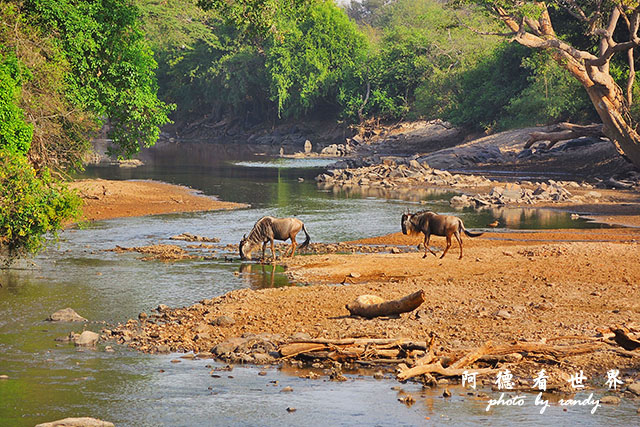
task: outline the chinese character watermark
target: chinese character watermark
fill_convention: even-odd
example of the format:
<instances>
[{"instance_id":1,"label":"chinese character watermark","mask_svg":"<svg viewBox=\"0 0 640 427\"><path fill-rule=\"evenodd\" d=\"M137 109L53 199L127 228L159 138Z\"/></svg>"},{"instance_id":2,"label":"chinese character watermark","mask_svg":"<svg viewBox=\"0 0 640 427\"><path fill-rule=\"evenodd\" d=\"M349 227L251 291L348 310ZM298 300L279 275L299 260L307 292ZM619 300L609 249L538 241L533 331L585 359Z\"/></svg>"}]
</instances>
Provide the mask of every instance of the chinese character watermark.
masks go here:
<instances>
[{"instance_id":1,"label":"chinese character watermark","mask_svg":"<svg viewBox=\"0 0 640 427\"><path fill-rule=\"evenodd\" d=\"M470 372L466 370L462 373L462 384L463 388L466 384L471 387L471 388L476 389L476 382L477 372Z\"/></svg>"},{"instance_id":2,"label":"chinese character watermark","mask_svg":"<svg viewBox=\"0 0 640 427\"><path fill-rule=\"evenodd\" d=\"M546 372L543 368L538 374L538 375L534 380L533 387L537 388L542 391L546 391L547 387L547 382L548 376L546 376Z\"/></svg>"},{"instance_id":3,"label":"chinese character watermark","mask_svg":"<svg viewBox=\"0 0 640 427\"><path fill-rule=\"evenodd\" d=\"M619 385L623 384L623 381L618 378L618 377L620 373L618 369L612 369L607 372L607 379L606 384L609 388L610 389L616 390L617 389L617 385Z\"/></svg>"},{"instance_id":4,"label":"chinese character watermark","mask_svg":"<svg viewBox=\"0 0 640 427\"><path fill-rule=\"evenodd\" d=\"M574 374L570 377L568 381L571 383L571 387L575 389L582 389L586 386L582 383L588 378L584 375L582 370L580 370L579 373Z\"/></svg>"},{"instance_id":5,"label":"chinese character watermark","mask_svg":"<svg viewBox=\"0 0 640 427\"><path fill-rule=\"evenodd\" d=\"M506 389L510 390L514 388L513 377L509 369L498 373L497 378L495 382L499 390Z\"/></svg>"}]
</instances>

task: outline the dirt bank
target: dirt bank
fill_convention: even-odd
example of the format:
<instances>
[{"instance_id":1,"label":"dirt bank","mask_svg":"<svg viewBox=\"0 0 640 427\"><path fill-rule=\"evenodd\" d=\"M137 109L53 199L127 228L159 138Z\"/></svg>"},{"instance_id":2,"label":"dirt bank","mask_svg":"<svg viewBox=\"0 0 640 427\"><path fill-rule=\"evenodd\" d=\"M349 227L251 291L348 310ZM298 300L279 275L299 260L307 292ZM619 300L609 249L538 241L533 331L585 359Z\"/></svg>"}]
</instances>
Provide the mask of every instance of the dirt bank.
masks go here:
<instances>
[{"instance_id":1,"label":"dirt bank","mask_svg":"<svg viewBox=\"0 0 640 427\"><path fill-rule=\"evenodd\" d=\"M78 191L84 202L82 219L91 221L117 218L172 213L217 210L242 208L248 206L242 204L220 201L212 197L201 195L191 188L153 181L118 181L98 179L88 179L71 182L70 187Z\"/></svg>"},{"instance_id":2,"label":"dirt bank","mask_svg":"<svg viewBox=\"0 0 640 427\"><path fill-rule=\"evenodd\" d=\"M132 320L108 335L143 351L180 351L210 354L215 346L236 337L268 337L269 342L282 343L296 336L329 339L356 338L401 338L423 340L434 332L438 338L437 354L468 351L490 341L496 344L508 344L515 341L538 342L561 336L596 336L602 329L616 324L631 325L640 318L640 230L605 230L563 230L534 233L488 233L479 238L465 240L465 257L459 261L456 247L442 260L430 256L424 260L421 253L335 254L300 256L285 262L287 273L295 281L313 286L255 290L243 289L184 308L172 309L165 307L149 319L145 313L142 322ZM424 289L427 301L416 311L393 318L365 319L350 316L344 305L363 294L374 294L387 299L394 299ZM590 376L604 375L608 369L620 369L625 376L636 375L640 359L603 351L564 358L544 367L558 378L565 372L581 369ZM421 238L394 234L354 243L416 245ZM517 375L526 376L541 368L537 361L529 361L507 365ZM431 240L436 247L443 244L441 237ZM245 362L258 363L251 356Z\"/></svg>"}]
</instances>

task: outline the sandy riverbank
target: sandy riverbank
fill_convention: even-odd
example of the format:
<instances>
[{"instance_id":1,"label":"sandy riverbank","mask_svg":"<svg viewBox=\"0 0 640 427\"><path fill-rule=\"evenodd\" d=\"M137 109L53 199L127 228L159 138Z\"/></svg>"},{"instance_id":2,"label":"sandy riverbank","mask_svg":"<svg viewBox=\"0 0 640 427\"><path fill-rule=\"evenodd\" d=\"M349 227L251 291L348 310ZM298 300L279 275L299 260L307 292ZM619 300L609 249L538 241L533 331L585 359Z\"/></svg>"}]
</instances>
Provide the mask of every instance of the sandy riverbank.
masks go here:
<instances>
[{"instance_id":1,"label":"sandy riverbank","mask_svg":"<svg viewBox=\"0 0 640 427\"><path fill-rule=\"evenodd\" d=\"M245 208L249 205L222 201L200 194L191 188L154 181L121 181L98 179L86 179L72 182L69 187L78 191L84 202L82 219L92 221L123 217L129 217L173 213Z\"/></svg>"}]
</instances>

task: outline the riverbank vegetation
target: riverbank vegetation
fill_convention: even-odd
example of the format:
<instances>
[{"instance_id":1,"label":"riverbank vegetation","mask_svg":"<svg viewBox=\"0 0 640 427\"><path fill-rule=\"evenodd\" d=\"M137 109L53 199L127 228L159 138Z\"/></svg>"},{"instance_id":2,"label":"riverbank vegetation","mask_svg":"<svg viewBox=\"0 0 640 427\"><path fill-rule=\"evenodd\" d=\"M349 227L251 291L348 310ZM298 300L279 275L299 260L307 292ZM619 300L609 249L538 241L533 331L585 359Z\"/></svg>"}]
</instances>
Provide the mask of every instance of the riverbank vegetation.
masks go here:
<instances>
[{"instance_id":1,"label":"riverbank vegetation","mask_svg":"<svg viewBox=\"0 0 640 427\"><path fill-rule=\"evenodd\" d=\"M64 185L65 172L82 168L82 158L90 147L90 142L102 125L106 125L108 137L112 139L114 153L127 156L137 152L141 147L152 145L158 137L160 126L167 123L170 106L157 99L154 72L156 64L138 22L138 8L126 0L82 1L68 0L27 0L2 2L0 9L0 250L10 257L35 252L43 246L45 233L56 231L62 223L76 216L80 207L80 199Z\"/></svg>"},{"instance_id":2,"label":"riverbank vegetation","mask_svg":"<svg viewBox=\"0 0 640 427\"><path fill-rule=\"evenodd\" d=\"M368 120L441 119L471 130L488 130L549 123L561 120L588 121L597 117L582 86L545 53L538 53L495 36L480 36L472 28L499 33L499 24L477 6L457 7L433 0L383 2L372 0L352 2L342 9L330 1L314 0L282 2L232 2L201 0L198 7L185 0L139 2L144 15L144 25L159 64L160 91L165 100L177 104L176 120L195 121L206 117L213 122L227 121L247 126L290 118L332 118L354 124Z\"/></svg>"}]
</instances>

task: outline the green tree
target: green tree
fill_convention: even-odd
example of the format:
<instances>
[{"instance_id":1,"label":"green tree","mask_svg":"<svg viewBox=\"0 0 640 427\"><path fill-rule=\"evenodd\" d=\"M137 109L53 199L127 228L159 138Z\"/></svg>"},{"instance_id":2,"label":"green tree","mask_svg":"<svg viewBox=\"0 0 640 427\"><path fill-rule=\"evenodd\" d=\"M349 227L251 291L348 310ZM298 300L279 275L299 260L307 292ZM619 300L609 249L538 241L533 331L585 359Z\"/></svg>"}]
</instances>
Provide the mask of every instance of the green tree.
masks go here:
<instances>
[{"instance_id":1,"label":"green tree","mask_svg":"<svg viewBox=\"0 0 640 427\"><path fill-rule=\"evenodd\" d=\"M20 97L21 84L28 71L23 68L14 54L2 55L3 48L0 44L0 148L10 152L25 156L29 149L33 134L33 127L25 122L23 111L19 108L18 104Z\"/></svg>"},{"instance_id":2,"label":"green tree","mask_svg":"<svg viewBox=\"0 0 640 427\"><path fill-rule=\"evenodd\" d=\"M25 0L23 11L43 28L54 33L64 55L70 66L70 71L66 76L68 92L75 104L109 120L111 137L116 145L116 153L128 156L138 152L140 148L153 145L159 136L159 127L169 122L167 115L171 107L158 100L154 70L157 65L145 40L139 22L140 14L138 8L129 0Z\"/></svg>"},{"instance_id":3,"label":"green tree","mask_svg":"<svg viewBox=\"0 0 640 427\"><path fill-rule=\"evenodd\" d=\"M547 51L559 65L569 72L585 89L604 126L604 131L619 152L640 168L640 135L637 131L638 118L632 115L633 96L635 83L635 71L636 51L640 44L638 33L640 18L640 3L615 0L608 2L589 0L579 2L569 1L553 1L545 3L535 1L489 0L478 0L477 3L485 7L495 18L503 23L506 28L502 33L519 43L530 48ZM618 74L625 82L616 81L615 64L627 64L624 72ZM625 84L624 91L619 84Z\"/></svg>"}]
</instances>

